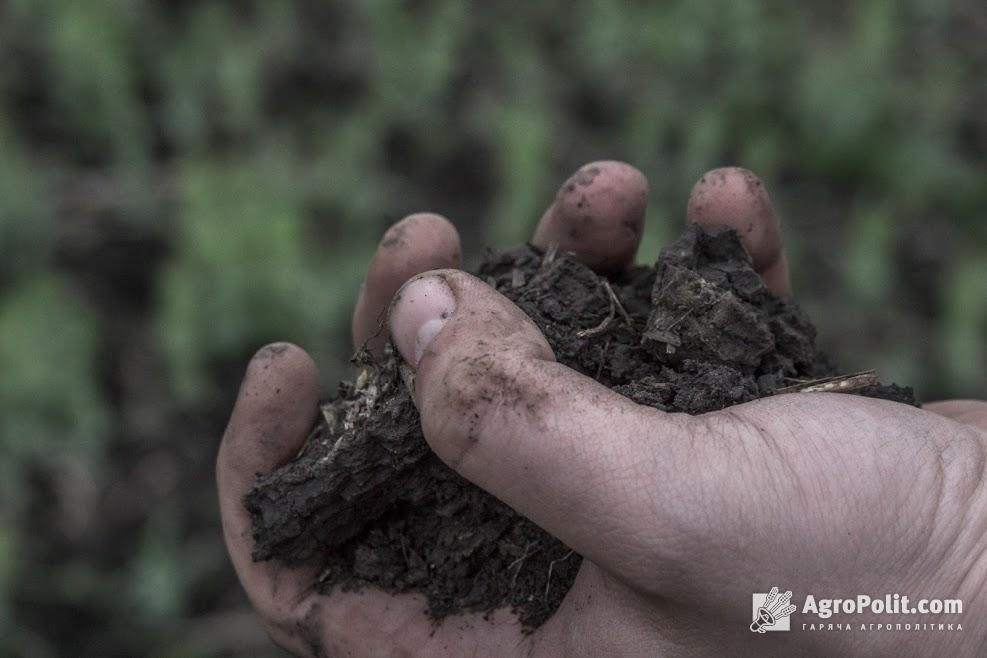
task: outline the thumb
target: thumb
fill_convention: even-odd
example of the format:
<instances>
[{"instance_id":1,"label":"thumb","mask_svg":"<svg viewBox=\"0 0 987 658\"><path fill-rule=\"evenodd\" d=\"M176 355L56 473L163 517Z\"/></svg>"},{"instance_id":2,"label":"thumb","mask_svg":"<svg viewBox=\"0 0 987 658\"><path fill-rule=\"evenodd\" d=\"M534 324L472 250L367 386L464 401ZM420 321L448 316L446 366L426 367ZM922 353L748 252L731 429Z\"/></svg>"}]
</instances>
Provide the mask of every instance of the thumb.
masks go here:
<instances>
[{"instance_id":1,"label":"thumb","mask_svg":"<svg viewBox=\"0 0 987 658\"><path fill-rule=\"evenodd\" d=\"M672 472L687 458L685 447L694 419L640 406L587 377L556 362L552 350L533 322L513 303L475 277L460 271L439 269L411 280L401 289L393 302L389 320L396 347L415 372L414 395L425 437L439 457L460 473L599 564L615 560L613 546L628 547L640 538L641 522L653 525L655 513L651 496L642 496L641 486L663 476L652 469L657 461L668 461L661 467ZM642 438L657 433L673 448L654 452Z\"/></svg>"}]
</instances>

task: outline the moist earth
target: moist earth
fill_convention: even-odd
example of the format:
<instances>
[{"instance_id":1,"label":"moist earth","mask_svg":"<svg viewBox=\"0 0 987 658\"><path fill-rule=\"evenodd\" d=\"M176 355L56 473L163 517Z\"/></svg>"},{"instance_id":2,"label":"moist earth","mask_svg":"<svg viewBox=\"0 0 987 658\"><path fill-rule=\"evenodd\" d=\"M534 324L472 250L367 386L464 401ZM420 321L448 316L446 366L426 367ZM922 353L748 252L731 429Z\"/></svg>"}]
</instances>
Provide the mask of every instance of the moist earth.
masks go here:
<instances>
[{"instance_id":1,"label":"moist earth","mask_svg":"<svg viewBox=\"0 0 987 658\"><path fill-rule=\"evenodd\" d=\"M245 500L254 522L254 560L319 561L322 567L315 586L322 591L376 587L392 593L415 592L425 595L430 617L437 622L454 613L513 608L526 629L536 629L554 613L574 581L582 558L553 536L451 470L428 449L407 384L412 378L391 345L380 358L362 352L353 359L363 370L355 382L343 382L335 399L324 404L313 432L295 460L258 481ZM636 267L611 278L602 277L564 253L538 251L527 245L508 251L487 253L476 274L519 306L540 327L559 361L643 405L671 412L706 413L836 376L836 366L815 347L816 329L796 304L766 289L733 229L691 225L660 256L653 267ZM912 389L869 382L848 391L916 405Z\"/></svg>"}]
</instances>

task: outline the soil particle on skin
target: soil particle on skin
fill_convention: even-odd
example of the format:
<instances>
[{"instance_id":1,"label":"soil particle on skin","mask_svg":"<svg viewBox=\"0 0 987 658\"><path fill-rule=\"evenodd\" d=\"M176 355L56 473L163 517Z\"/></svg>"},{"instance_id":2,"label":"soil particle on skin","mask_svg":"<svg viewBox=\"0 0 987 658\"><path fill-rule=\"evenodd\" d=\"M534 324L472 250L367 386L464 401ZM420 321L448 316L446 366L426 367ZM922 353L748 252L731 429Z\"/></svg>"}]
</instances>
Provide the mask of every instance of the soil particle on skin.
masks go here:
<instances>
[{"instance_id":1,"label":"soil particle on skin","mask_svg":"<svg viewBox=\"0 0 987 658\"><path fill-rule=\"evenodd\" d=\"M456 474L429 451L407 385L410 374L390 346L378 361L363 353L355 358L365 369L356 382L343 382L336 398L323 406L321 419L297 459L258 481L245 500L254 522L254 560L317 561L323 566L316 585L321 591L378 587L390 592L419 592L427 598L430 616L437 622L450 614L512 608L527 629L537 628L554 613L574 581L582 557L525 518ZM835 367L815 348L815 328L797 306L772 294L760 280L733 229L691 226L662 253L654 267L636 267L613 278L603 278L569 256L522 247L504 252L488 252L476 274L518 305L539 326L560 362L643 404L670 412L705 413L773 394L778 388L835 375ZM857 393L916 404L910 388L874 385Z\"/></svg>"}]
</instances>

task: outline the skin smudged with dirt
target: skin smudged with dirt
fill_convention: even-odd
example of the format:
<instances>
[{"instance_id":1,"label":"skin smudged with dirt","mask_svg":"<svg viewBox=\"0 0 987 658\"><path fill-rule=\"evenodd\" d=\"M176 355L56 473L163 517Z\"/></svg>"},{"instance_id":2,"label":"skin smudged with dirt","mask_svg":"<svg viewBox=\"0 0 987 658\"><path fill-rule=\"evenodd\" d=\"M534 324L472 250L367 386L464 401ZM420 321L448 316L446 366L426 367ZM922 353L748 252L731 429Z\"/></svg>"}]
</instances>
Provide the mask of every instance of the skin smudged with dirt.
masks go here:
<instances>
[{"instance_id":1,"label":"skin smudged with dirt","mask_svg":"<svg viewBox=\"0 0 987 658\"><path fill-rule=\"evenodd\" d=\"M574 581L582 557L507 506L464 479L428 450L408 386L413 379L390 346L379 360L361 352L355 359L364 369L356 381L342 383L337 397L323 406L319 422L297 459L258 481L245 502L254 519L254 560L321 561L322 567L316 586L322 590L378 587L390 592L418 592L427 597L430 616L438 622L450 614L512 608L527 628L536 628L552 615ZM603 278L568 255L549 249L545 254L527 245L506 252L489 251L476 274L519 306L543 332L558 361L642 404L666 411L700 415L836 375L835 366L815 347L815 327L795 304L770 292L758 275L734 230L703 227L693 224L659 256L657 263ZM463 392L462 412L473 415L477 404L509 405L522 413L538 415L538 401L512 383L479 376L477 388ZM915 404L911 389L870 384L853 392ZM471 368L486 374L490 357L479 344Z\"/></svg>"}]
</instances>

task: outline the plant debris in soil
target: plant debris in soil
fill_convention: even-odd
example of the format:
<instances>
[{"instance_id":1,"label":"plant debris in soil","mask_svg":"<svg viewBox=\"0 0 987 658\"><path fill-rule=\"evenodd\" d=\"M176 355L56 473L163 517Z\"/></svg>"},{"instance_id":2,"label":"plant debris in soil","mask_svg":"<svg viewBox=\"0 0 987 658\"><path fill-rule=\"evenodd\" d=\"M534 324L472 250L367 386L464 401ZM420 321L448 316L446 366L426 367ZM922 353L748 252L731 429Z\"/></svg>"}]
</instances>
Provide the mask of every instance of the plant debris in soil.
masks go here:
<instances>
[{"instance_id":1,"label":"plant debris in soil","mask_svg":"<svg viewBox=\"0 0 987 658\"><path fill-rule=\"evenodd\" d=\"M319 422L297 459L258 481L245 500L254 522L254 560L322 561L317 587L324 591L375 586L392 593L419 592L427 598L429 615L436 621L460 612L486 612L505 607L513 609L527 629L537 628L555 612L574 580L582 558L551 535L451 470L430 451L421 432L419 417L401 372L403 363L390 346L377 361L365 353L355 357L365 369L355 382L342 382L337 398L323 405ZM816 329L794 303L777 297L766 288L733 230L690 225L679 239L663 251L654 267L636 267L608 280L564 253L540 253L528 245L505 252L489 252L476 274L527 312L545 335L558 360L641 404L671 412L706 413L783 391L838 390L916 404L911 389L878 384L872 372L839 377L833 365L815 346Z\"/></svg>"}]
</instances>

